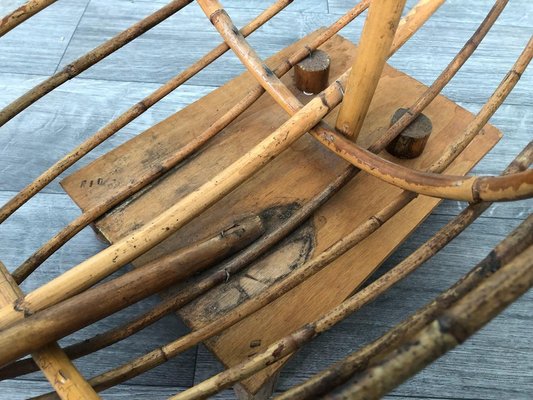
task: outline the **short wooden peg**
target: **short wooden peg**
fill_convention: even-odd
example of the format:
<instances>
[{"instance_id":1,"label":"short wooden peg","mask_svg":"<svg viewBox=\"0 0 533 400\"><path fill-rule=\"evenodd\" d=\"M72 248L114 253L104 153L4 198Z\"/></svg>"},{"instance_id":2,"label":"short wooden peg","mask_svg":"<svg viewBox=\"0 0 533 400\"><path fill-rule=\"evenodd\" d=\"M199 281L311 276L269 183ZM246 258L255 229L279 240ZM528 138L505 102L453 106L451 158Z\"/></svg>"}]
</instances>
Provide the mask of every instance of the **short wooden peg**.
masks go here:
<instances>
[{"instance_id":1,"label":"short wooden peg","mask_svg":"<svg viewBox=\"0 0 533 400\"><path fill-rule=\"evenodd\" d=\"M294 69L295 71L295 83L297 88L307 94L318 94L328 86L328 81L330 66L330 59L328 54L320 49L312 52L309 56L297 64Z\"/></svg>"},{"instance_id":2,"label":"short wooden peg","mask_svg":"<svg viewBox=\"0 0 533 400\"><path fill-rule=\"evenodd\" d=\"M432 124L430 119L422 113L394 139L386 148L388 152L396 157L406 159L410 159L418 157L423 151L425 147L432 130ZM394 114L391 120L391 126L399 120L409 109L404 108L399 108Z\"/></svg>"}]
</instances>

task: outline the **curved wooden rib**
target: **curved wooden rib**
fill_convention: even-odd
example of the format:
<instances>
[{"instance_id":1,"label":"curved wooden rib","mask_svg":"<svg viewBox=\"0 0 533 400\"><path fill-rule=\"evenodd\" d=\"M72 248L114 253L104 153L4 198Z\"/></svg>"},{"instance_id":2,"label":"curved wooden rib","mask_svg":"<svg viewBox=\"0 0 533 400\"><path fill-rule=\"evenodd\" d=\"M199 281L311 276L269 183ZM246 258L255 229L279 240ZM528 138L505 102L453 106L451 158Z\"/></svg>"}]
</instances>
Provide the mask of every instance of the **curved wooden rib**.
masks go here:
<instances>
[{"instance_id":1,"label":"curved wooden rib","mask_svg":"<svg viewBox=\"0 0 533 400\"><path fill-rule=\"evenodd\" d=\"M108 211L159 178L202 146L230 123L262 94L252 90L250 93L205 131L201 133L192 141L171 156L161 164L152 166L152 170L141 176L136 177L136 181L114 197L105 202L85 211L40 248L13 272L13 277L17 283L21 283L42 263L77 233ZM20 192L0 209L0 221L6 218L56 177L95 147L100 144L134 119L139 116L160 100L219 57L230 48L226 44L222 43L186 70L175 77L100 130L93 136L77 147L46 171L38 178ZM279 0L241 30L242 34L246 36L250 34L289 4L292 0Z\"/></svg>"},{"instance_id":2,"label":"curved wooden rib","mask_svg":"<svg viewBox=\"0 0 533 400\"><path fill-rule=\"evenodd\" d=\"M54 89L70 79L71 79L150 29L174 14L188 4L193 0L172 0L171 2L149 16L138 22L114 37L110 39L63 68L62 70L50 77L21 96L0 111L0 127L36 101Z\"/></svg>"},{"instance_id":3,"label":"curved wooden rib","mask_svg":"<svg viewBox=\"0 0 533 400\"><path fill-rule=\"evenodd\" d=\"M19 7L4 17L0 19L0 37L4 36L8 32L26 20L47 7L52 4L58 0L29 0L24 4Z\"/></svg>"},{"instance_id":4,"label":"curved wooden rib","mask_svg":"<svg viewBox=\"0 0 533 400\"><path fill-rule=\"evenodd\" d=\"M51 343L46 346L34 352L32 356L35 361L59 396L63 399L81 400L86 399L98 399L100 398L61 349L57 343ZM12 279L4 265L0 261L0 304L2 305L15 300L21 296L22 292L18 286Z\"/></svg>"},{"instance_id":5,"label":"curved wooden rib","mask_svg":"<svg viewBox=\"0 0 533 400\"><path fill-rule=\"evenodd\" d=\"M211 395L237 382L246 378L293 353L306 343L327 330L383 293L415 270L440 250L475 220L491 204L483 203L477 203L470 206L441 229L430 239L394 268L325 314L320 318L270 345L266 350L239 364L222 372L187 390L173 397L172 400L189 400L201 398ZM533 158L533 147L530 143L517 158L518 162L511 163L504 173L513 173L519 168L527 168ZM531 224L523 233L531 240L530 233Z\"/></svg>"}]
</instances>

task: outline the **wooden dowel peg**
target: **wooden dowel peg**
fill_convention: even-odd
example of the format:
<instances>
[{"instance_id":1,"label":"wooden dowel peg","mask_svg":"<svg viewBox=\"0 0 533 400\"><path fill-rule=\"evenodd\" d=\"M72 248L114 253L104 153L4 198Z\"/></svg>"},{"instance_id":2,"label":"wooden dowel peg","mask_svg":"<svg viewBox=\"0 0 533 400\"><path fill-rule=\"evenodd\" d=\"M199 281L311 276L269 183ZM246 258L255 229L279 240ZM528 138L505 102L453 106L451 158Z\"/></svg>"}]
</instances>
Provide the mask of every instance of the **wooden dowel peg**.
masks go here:
<instances>
[{"instance_id":1,"label":"wooden dowel peg","mask_svg":"<svg viewBox=\"0 0 533 400\"><path fill-rule=\"evenodd\" d=\"M409 159L415 158L421 155L425 147L432 130L432 124L430 119L424 114L420 114L417 118L398 135L386 148L388 152L398 158ZM399 108L394 114L391 120L391 126L393 125L409 110L405 108Z\"/></svg>"},{"instance_id":2,"label":"wooden dowel peg","mask_svg":"<svg viewBox=\"0 0 533 400\"><path fill-rule=\"evenodd\" d=\"M324 90L328 85L328 81L330 66L330 60L329 56L325 51L319 50L314 50L310 55L300 62L294 67L294 74L295 84L297 88L306 94L317 94Z\"/></svg>"}]
</instances>

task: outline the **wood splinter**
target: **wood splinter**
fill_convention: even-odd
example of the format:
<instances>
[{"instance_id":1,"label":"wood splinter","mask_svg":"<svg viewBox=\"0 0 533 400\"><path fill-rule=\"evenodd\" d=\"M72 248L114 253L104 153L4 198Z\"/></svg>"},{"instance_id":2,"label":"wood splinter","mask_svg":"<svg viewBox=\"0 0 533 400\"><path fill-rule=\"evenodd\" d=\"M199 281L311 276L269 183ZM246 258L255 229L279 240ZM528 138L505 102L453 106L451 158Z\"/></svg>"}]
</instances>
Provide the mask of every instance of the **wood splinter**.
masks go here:
<instances>
[{"instance_id":1,"label":"wood splinter","mask_svg":"<svg viewBox=\"0 0 533 400\"><path fill-rule=\"evenodd\" d=\"M385 149L392 155L399 158L408 159L412 159L421 155L425 147L432 130L432 124L430 119L424 114L420 114L417 118L394 139ZM391 126L395 124L405 113L409 112L409 109L403 108L399 108L394 114L391 120Z\"/></svg>"},{"instance_id":2,"label":"wood splinter","mask_svg":"<svg viewBox=\"0 0 533 400\"><path fill-rule=\"evenodd\" d=\"M295 86L305 94L317 94L324 90L328 85L328 81L330 66L330 57L325 51L320 50L310 51L310 55L300 62L294 67Z\"/></svg>"}]
</instances>

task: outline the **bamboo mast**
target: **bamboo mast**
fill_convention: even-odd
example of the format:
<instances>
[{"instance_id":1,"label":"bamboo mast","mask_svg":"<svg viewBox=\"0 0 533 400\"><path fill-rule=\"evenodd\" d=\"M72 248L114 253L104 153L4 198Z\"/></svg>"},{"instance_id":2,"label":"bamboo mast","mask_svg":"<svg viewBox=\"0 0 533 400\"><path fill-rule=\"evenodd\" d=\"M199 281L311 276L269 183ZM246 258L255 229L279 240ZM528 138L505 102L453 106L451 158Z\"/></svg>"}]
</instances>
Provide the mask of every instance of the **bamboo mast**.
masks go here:
<instances>
[{"instance_id":1,"label":"bamboo mast","mask_svg":"<svg viewBox=\"0 0 533 400\"><path fill-rule=\"evenodd\" d=\"M365 370L354 383L335 395L331 396L332 399L377 399L400 384L443 355L463 342L489 322L509 305L530 289L533 285L533 244L482 282L441 315L423 328L405 344L380 361L380 363Z\"/></svg>"},{"instance_id":2,"label":"bamboo mast","mask_svg":"<svg viewBox=\"0 0 533 400\"><path fill-rule=\"evenodd\" d=\"M345 89L345 96L340 108L336 123L336 129L340 132L356 142L386 62L406 0L384 0L372 2L363 29L355 60L352 67Z\"/></svg>"},{"instance_id":3,"label":"bamboo mast","mask_svg":"<svg viewBox=\"0 0 533 400\"><path fill-rule=\"evenodd\" d=\"M55 2L57 0L29 0L24 4L23 4L15 10L10 13L4 17L0 19L0 37L4 36L7 33L20 24L39 12Z\"/></svg>"},{"instance_id":4,"label":"bamboo mast","mask_svg":"<svg viewBox=\"0 0 533 400\"><path fill-rule=\"evenodd\" d=\"M132 121L141 115L158 102L225 53L229 48L224 42L216 47L188 68L172 78L145 98L134 105L114 120L110 122L55 163L4 205L0 209L0 224L14 212L58 176L80 159ZM289 4L292 0L279 0L268 8L240 31L244 36L248 36L269 20ZM198 147L218 131L213 128L198 138L187 148L169 160L168 164L160 167L170 168L182 159L184 154L193 147ZM95 210L85 216L83 220L93 220L98 217L99 212ZM18 271L14 278L19 282L25 278L25 271ZM114 206L119 200L115 200L102 207L102 213ZM151 182L159 176L154 172L144 179ZM87 225L92 221L84 222L80 219L72 225ZM123 196L127 197L133 194L135 189L126 190ZM144 187L147 183L142 179L143 183L138 185Z\"/></svg>"},{"instance_id":5,"label":"bamboo mast","mask_svg":"<svg viewBox=\"0 0 533 400\"><path fill-rule=\"evenodd\" d=\"M303 345L376 298L395 284L407 276L439 251L477 218L491 204L483 203L478 203L470 206L449 223L439 230L436 234L398 265L378 279L313 322L306 325L272 344L264 351L233 367L226 370L171 398L177 400L202 398L215 393L222 389L248 377L291 354ZM531 143L516 159L521 160L520 164L512 163L504 173L512 172L518 165L525 169L531 163L533 156L533 146ZM531 241L531 230L524 230ZM88 382L92 384L92 379Z\"/></svg>"},{"instance_id":6,"label":"bamboo mast","mask_svg":"<svg viewBox=\"0 0 533 400\"><path fill-rule=\"evenodd\" d=\"M48 345L36 351L32 354L33 360L37 364L60 398L65 399L79 400L88 399L100 399L89 383L83 377L74 365L61 349L57 343L49 343ZM13 301L20 297L22 293L18 285L14 282L5 266L0 261L0 304L5 304L5 302Z\"/></svg>"},{"instance_id":7,"label":"bamboo mast","mask_svg":"<svg viewBox=\"0 0 533 400\"><path fill-rule=\"evenodd\" d=\"M172 0L171 2L147 17L118 34L66 66L63 69L36 86L14 101L0 111L0 127L36 101L60 85L76 76L142 34L149 30L177 12L193 0Z\"/></svg>"}]
</instances>

